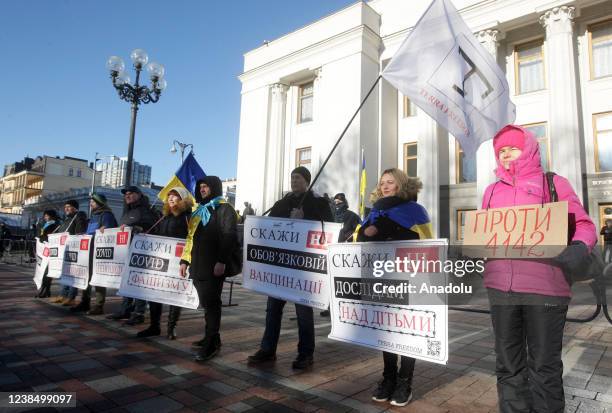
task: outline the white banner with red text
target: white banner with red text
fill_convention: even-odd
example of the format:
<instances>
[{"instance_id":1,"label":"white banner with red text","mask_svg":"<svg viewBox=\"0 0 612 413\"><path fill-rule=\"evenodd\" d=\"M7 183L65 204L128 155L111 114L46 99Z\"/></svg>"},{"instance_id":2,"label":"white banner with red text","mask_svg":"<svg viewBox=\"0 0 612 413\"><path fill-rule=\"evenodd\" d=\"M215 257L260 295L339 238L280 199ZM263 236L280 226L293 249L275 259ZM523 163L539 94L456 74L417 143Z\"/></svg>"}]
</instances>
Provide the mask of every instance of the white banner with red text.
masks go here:
<instances>
[{"instance_id":1,"label":"white banner with red text","mask_svg":"<svg viewBox=\"0 0 612 413\"><path fill-rule=\"evenodd\" d=\"M49 249L48 271L47 276L51 278L60 278L64 263L64 253L66 248L66 244L69 234L67 233L54 233L48 235L47 246Z\"/></svg>"},{"instance_id":2,"label":"white banner with red text","mask_svg":"<svg viewBox=\"0 0 612 413\"><path fill-rule=\"evenodd\" d=\"M36 265L34 278L34 282L37 288L40 289L42 285L42 281L49 262L49 249L46 243L41 242L39 238L36 238Z\"/></svg>"},{"instance_id":3,"label":"white banner with red text","mask_svg":"<svg viewBox=\"0 0 612 413\"><path fill-rule=\"evenodd\" d=\"M329 302L330 287L327 272L327 249L330 243L336 243L342 225L337 223L282 218L249 216L244 225L243 287L272 297L321 309L327 309Z\"/></svg>"},{"instance_id":4,"label":"white banner with red text","mask_svg":"<svg viewBox=\"0 0 612 413\"><path fill-rule=\"evenodd\" d=\"M186 240L145 234L135 234L130 245L128 257L122 276L118 295L166 304L194 309L198 309L199 301L192 279L180 277L180 260Z\"/></svg>"},{"instance_id":5,"label":"white banner with red text","mask_svg":"<svg viewBox=\"0 0 612 413\"><path fill-rule=\"evenodd\" d=\"M447 239L432 240L400 241L338 244L329 245L328 268L331 285L330 292L330 309L332 328L328 338L441 364L446 364L448 359L448 308L446 300L447 277L443 270L424 264L446 261Z\"/></svg>"},{"instance_id":6,"label":"white banner with red text","mask_svg":"<svg viewBox=\"0 0 612 413\"><path fill-rule=\"evenodd\" d=\"M131 227L124 227L123 231L119 228L105 229L104 232L96 231L94 239L94 249L92 278L90 284L96 286L118 289L120 288L121 278L128 259L131 231Z\"/></svg>"},{"instance_id":7,"label":"white banner with red text","mask_svg":"<svg viewBox=\"0 0 612 413\"><path fill-rule=\"evenodd\" d=\"M89 249L92 235L68 235L65 244L64 257L61 276L58 281L60 284L81 289L87 288L89 280Z\"/></svg>"}]
</instances>

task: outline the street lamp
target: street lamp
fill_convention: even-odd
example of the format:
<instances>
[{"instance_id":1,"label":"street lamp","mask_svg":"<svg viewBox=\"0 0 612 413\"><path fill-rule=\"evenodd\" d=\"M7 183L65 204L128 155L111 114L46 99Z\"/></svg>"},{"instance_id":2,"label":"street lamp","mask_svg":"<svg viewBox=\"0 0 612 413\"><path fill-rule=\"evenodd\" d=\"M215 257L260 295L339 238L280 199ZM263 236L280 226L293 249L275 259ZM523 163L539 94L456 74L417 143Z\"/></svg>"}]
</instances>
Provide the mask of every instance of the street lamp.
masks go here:
<instances>
[{"instance_id":1,"label":"street lamp","mask_svg":"<svg viewBox=\"0 0 612 413\"><path fill-rule=\"evenodd\" d=\"M163 78L165 71L164 67L158 63L152 62L147 65L148 59L147 53L141 49L134 49L130 55L136 74L135 82L132 86L130 77L125 72L125 65L122 59L117 56L111 56L108 60L106 66L110 73L112 83L121 99L131 103L131 123L126 174L125 187L131 185L134 141L137 112L139 104L157 103L162 91L167 87L167 81ZM149 73L151 82L151 87L143 86L139 85L141 71L146 64L146 69Z\"/></svg>"},{"instance_id":2,"label":"street lamp","mask_svg":"<svg viewBox=\"0 0 612 413\"><path fill-rule=\"evenodd\" d=\"M177 144L181 152L181 164L182 164L184 157L184 152L186 148L191 147L192 152L193 150L193 144L183 143L177 140L174 140L171 148L170 151L173 154L177 152L176 146Z\"/></svg>"},{"instance_id":3,"label":"street lamp","mask_svg":"<svg viewBox=\"0 0 612 413\"><path fill-rule=\"evenodd\" d=\"M107 158L111 158L115 155L104 155L97 152L96 151L93 166L92 182L91 183L90 197L94 195L95 189L95 182L97 170L97 161L100 160ZM89 214L91 217L91 204L89 207Z\"/></svg>"}]
</instances>

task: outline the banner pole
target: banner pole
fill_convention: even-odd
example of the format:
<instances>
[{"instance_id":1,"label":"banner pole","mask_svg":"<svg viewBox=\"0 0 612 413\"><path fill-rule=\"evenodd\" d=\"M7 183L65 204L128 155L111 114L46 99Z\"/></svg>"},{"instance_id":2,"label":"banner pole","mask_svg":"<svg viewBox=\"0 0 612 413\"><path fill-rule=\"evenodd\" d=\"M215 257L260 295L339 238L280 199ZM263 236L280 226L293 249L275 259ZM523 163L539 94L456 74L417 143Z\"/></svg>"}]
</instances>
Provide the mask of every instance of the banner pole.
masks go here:
<instances>
[{"instance_id":1,"label":"banner pole","mask_svg":"<svg viewBox=\"0 0 612 413\"><path fill-rule=\"evenodd\" d=\"M353 121L362 108L369 97L372 93L382 77L380 73L364 98L344 129L334 145L323 163L314 179L311 182L308 188L307 192L310 191L318 179L328 162L334 152L338 146L351 125Z\"/></svg>"}]
</instances>

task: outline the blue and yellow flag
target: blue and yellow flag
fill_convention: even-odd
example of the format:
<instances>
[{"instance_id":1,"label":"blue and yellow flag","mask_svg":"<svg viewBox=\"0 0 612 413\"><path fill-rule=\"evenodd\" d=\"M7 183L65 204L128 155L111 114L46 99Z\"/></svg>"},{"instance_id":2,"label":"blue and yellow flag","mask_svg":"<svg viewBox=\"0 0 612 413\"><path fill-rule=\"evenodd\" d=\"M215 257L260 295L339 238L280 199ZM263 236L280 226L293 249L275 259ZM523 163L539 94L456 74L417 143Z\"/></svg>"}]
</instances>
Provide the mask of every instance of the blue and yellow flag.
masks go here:
<instances>
[{"instance_id":1,"label":"blue and yellow flag","mask_svg":"<svg viewBox=\"0 0 612 413\"><path fill-rule=\"evenodd\" d=\"M361 155L362 159L360 181L360 185L359 208L359 214L362 221L365 217L366 197L367 180L366 168L364 152L363 147Z\"/></svg>"},{"instance_id":2,"label":"blue and yellow flag","mask_svg":"<svg viewBox=\"0 0 612 413\"><path fill-rule=\"evenodd\" d=\"M161 200L165 200L169 191L175 187L183 187L189 191L195 197L196 185L197 181L205 177L206 175L196 160L192 152L190 152L185 159L181 166L163 189L159 192L158 196Z\"/></svg>"}]
</instances>

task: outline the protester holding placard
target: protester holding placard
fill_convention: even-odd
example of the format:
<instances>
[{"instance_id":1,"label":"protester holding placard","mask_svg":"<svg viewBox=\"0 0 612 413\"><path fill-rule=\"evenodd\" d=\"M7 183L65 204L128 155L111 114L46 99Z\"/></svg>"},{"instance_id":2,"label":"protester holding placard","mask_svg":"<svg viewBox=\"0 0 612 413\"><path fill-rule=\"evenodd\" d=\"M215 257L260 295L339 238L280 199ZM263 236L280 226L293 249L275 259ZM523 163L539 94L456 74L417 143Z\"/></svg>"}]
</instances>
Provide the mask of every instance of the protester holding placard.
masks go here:
<instances>
[{"instance_id":1,"label":"protester holding placard","mask_svg":"<svg viewBox=\"0 0 612 413\"><path fill-rule=\"evenodd\" d=\"M553 260L494 259L488 261L485 268L484 282L488 289L491 306L491 316L495 336L497 385L500 411L530 411L563 412L565 403L562 375L564 370L561 358L563 334L571 292L570 285L564 275L564 270L574 271L596 243L596 229L568 181L556 174L553 181L560 201L567 201L569 214L569 244L563 252ZM486 189L482 204L483 209L547 203L551 200L545 175L541 165L538 143L530 132L518 126L508 124L498 132L493 140L497 166L496 173L498 181Z\"/></svg>"},{"instance_id":2,"label":"protester holding placard","mask_svg":"<svg viewBox=\"0 0 612 413\"><path fill-rule=\"evenodd\" d=\"M54 210L46 210L43 214L43 223L39 230L38 237L40 242L46 242L48 239L48 235L54 232L58 228L61 223L61 221L56 211ZM44 274L41 286L36 296L38 298L43 298L50 297L50 292L52 279L46 275L49 269L47 269Z\"/></svg>"},{"instance_id":3,"label":"protester holding placard","mask_svg":"<svg viewBox=\"0 0 612 413\"><path fill-rule=\"evenodd\" d=\"M189 267L189 273L197 291L199 300L205 311L205 334L203 339L193 343L198 350L195 361L206 361L217 355L221 346L220 333L221 311L222 305L221 296L226 268L232 261L232 256L238 246L237 224L238 216L235 210L222 196L223 192L221 180L215 176L207 176L196 183L196 200L199 204L197 208L193 213L190 221L186 245L181 260L181 275L186 276L187 267Z\"/></svg>"},{"instance_id":4,"label":"protester holding placard","mask_svg":"<svg viewBox=\"0 0 612 413\"><path fill-rule=\"evenodd\" d=\"M275 203L268 216L273 217L289 218L333 222L334 220L328 201L308 189L311 179L311 175L307 168L301 166L294 169L291 174L291 193ZM260 363L276 359L276 351L281 329L282 314L286 301L269 296L267 301L266 318L266 325L260 349L248 358L249 363ZM313 314L313 308L308 306L296 303L295 307L298 321L298 333L299 337L297 358L292 363L293 369L303 369L312 365L315 346L315 338Z\"/></svg>"},{"instance_id":5,"label":"protester holding placard","mask_svg":"<svg viewBox=\"0 0 612 413\"><path fill-rule=\"evenodd\" d=\"M93 260L95 252L95 236L96 230L103 230L117 227L117 222L113 213L107 204L107 198L102 194L94 193L90 199L91 217L85 234L92 235L89 254L89 281L91 281L93 270ZM96 304L90 311L91 291L92 286L88 284L87 288L83 290L82 295L81 302L69 310L72 312L83 312L88 311L88 315L98 315L103 314L103 308L106 296L106 287L95 286Z\"/></svg>"},{"instance_id":6,"label":"protester holding placard","mask_svg":"<svg viewBox=\"0 0 612 413\"><path fill-rule=\"evenodd\" d=\"M135 186L129 186L121 190L124 196L125 206L125 210L120 222L121 227L128 226L132 227L132 234L148 231L155 222L156 218L155 214L151 209L148 197L142 193L139 187ZM121 306L120 311L109 316L106 318L115 320L128 319L125 324L134 325L144 323L144 315L146 308L147 302L143 300L124 297Z\"/></svg>"},{"instance_id":7,"label":"protester holding placard","mask_svg":"<svg viewBox=\"0 0 612 413\"><path fill-rule=\"evenodd\" d=\"M73 199L67 201L64 206L65 218L64 222L56 229L55 233L67 232L71 235L77 235L84 234L87 228L88 219L85 213L79 210L79 203ZM64 306L73 306L78 291L77 287L63 286L60 296L52 301L56 303L60 303Z\"/></svg>"},{"instance_id":8,"label":"protester holding placard","mask_svg":"<svg viewBox=\"0 0 612 413\"><path fill-rule=\"evenodd\" d=\"M184 187L173 187L168 193L163 208L163 216L158 222L155 227L157 235L175 238L179 238L186 239L188 232L189 220L191 216L193 204L190 193ZM150 317L150 324L148 328L138 333L137 337L144 337L159 336L161 332L160 324L162 311L162 304L157 302L149 301ZM180 317L181 311L181 307L170 305L169 310L167 330L167 338L171 340L176 340L176 325Z\"/></svg>"},{"instance_id":9,"label":"protester holding placard","mask_svg":"<svg viewBox=\"0 0 612 413\"><path fill-rule=\"evenodd\" d=\"M359 229L357 238L358 242L402 240L413 240L433 238L433 233L430 220L425 208L416 202L418 192L424 187L418 178L410 178L402 171L396 168L384 170L375 190L371 193L370 200L373 204L373 208ZM383 378L372 397L373 401L382 402L390 400L393 406L404 406L412 400L412 382L415 364L415 358L400 355L400 366L398 372L398 355L390 352L383 352L384 369Z\"/></svg>"}]
</instances>

